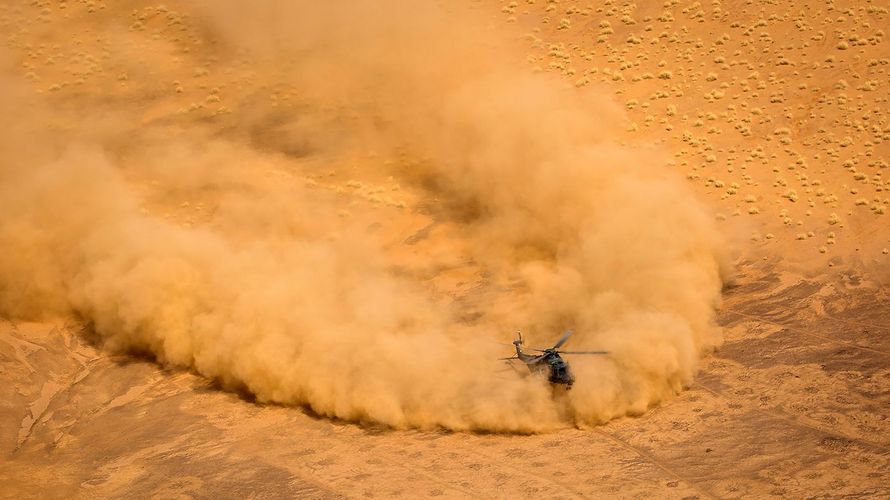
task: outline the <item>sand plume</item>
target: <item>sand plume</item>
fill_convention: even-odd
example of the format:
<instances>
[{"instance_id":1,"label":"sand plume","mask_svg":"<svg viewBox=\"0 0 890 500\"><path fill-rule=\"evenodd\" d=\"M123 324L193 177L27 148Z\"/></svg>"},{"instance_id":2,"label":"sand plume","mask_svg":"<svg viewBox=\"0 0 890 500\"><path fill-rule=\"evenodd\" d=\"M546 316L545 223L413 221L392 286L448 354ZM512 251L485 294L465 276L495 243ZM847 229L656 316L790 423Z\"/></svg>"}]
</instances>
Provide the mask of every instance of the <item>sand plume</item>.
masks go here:
<instances>
[{"instance_id":1,"label":"sand plume","mask_svg":"<svg viewBox=\"0 0 890 500\"><path fill-rule=\"evenodd\" d=\"M567 88L548 76L530 74L511 47L514 33L494 31L484 18L417 2L329 3L218 2L195 13L210 54L224 66L246 58L257 73L286 81L300 94L298 111L272 109L242 92L239 111L219 129L198 120L143 124L139 111L115 104L115 112L68 129L51 123L63 110L50 108L24 89L2 93L6 134L0 154L0 242L8 254L0 264L0 314L19 318L72 313L89 323L110 350L151 352L163 363L192 368L229 386L246 389L263 401L308 405L318 414L395 426L533 432L573 423L594 423L643 410L691 382L699 356L720 341L713 317L721 286L720 244L706 214L682 183L663 170L660 151L622 146L618 130L622 115L607 95ZM522 285L501 291L496 307L468 325L409 273L396 272L401 263L359 217L342 217L340 194L281 180L275 173L349 162L370 177L395 177L418 197L438 200L435 216L459 229L459 238L492 282L516 281ZM611 357L578 360L569 416L553 403L548 386L540 379L492 378L500 352L487 341L507 337L493 327L506 324L522 325L545 333L571 326L578 333L571 347L609 349ZM212 200L216 210L195 224L181 225L160 215L182 192ZM2 88L22 87L7 78Z\"/></svg>"}]
</instances>

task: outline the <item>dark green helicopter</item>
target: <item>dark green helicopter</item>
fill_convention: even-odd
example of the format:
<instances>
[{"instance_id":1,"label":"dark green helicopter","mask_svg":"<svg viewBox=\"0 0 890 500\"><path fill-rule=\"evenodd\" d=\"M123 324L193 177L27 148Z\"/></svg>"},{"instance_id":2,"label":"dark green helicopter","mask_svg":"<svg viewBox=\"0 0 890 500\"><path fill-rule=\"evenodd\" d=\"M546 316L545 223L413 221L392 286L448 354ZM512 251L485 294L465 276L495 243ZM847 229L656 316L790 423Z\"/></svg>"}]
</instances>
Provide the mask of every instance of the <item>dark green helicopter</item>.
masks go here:
<instances>
[{"instance_id":1,"label":"dark green helicopter","mask_svg":"<svg viewBox=\"0 0 890 500\"><path fill-rule=\"evenodd\" d=\"M566 331L562 337L550 349L543 349L529 348L531 350L543 353L539 355L529 354L522 352L523 341L521 332L517 332L519 339L512 341L516 351L516 355L508 358L500 358L509 362L515 359L521 360L532 374L548 374L549 383L564 385L566 389L570 389L575 380L567 362L561 358L560 354L599 355L609 354L605 351L562 351L558 350L568 339L572 335L572 331Z\"/></svg>"}]
</instances>

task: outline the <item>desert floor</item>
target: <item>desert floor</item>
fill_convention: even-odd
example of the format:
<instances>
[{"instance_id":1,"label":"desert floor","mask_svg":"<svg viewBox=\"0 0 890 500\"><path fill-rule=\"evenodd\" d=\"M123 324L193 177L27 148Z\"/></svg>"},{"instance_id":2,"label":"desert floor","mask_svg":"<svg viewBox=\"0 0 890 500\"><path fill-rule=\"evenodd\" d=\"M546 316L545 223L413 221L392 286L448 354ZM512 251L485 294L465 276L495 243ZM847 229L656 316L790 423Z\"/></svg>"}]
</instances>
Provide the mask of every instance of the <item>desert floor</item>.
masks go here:
<instances>
[{"instance_id":1,"label":"desert floor","mask_svg":"<svg viewBox=\"0 0 890 500\"><path fill-rule=\"evenodd\" d=\"M890 50L885 39L890 23L887 2L760 1L668 2L488 0L472 3L495 22L513 25L529 35L515 42L528 51L529 71L551 71L580 88L607 89L626 110L626 130L616 131L629 142L656 143L674 155L668 167L684 177L710 209L732 247L734 271L716 315L724 331L724 345L704 358L694 383L686 391L638 416L624 417L596 427L529 435L397 430L320 418L301 408L259 404L248 396L225 391L195 373L163 368L149 359L109 354L93 343L76 320L0 321L0 496L5 497L388 497L632 497L637 498L890 497L890 209ZM33 1L0 3L3 43L17 58L17 69L39 92L70 106L79 101L136 107L146 122L166 120L237 120L237 90L248 69L216 71L220 62L166 62L160 46L201 42L190 30L179 39L178 25L189 25L186 4ZM118 19L132 55L147 54L162 76L119 68L96 31ZM185 224L200 223L202 212L177 200L174 205L149 207ZM419 238L401 238L407 246L429 236L427 217L409 213L399 220ZM373 200L380 208L367 217L392 218L402 202ZM335 176L324 182L343 184L352 177ZM443 274L441 288L458 279ZM350 188L355 197L370 196Z\"/></svg>"}]
</instances>

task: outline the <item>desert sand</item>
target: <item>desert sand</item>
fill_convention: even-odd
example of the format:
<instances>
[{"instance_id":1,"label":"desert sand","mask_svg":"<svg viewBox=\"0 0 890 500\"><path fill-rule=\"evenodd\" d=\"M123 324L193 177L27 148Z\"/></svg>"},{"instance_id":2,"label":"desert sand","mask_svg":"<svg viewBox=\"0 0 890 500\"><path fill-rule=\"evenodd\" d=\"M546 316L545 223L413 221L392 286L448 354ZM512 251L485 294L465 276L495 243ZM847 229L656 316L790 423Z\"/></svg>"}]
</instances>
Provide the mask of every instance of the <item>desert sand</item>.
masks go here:
<instances>
[{"instance_id":1,"label":"desert sand","mask_svg":"<svg viewBox=\"0 0 890 500\"><path fill-rule=\"evenodd\" d=\"M549 0L358 3L62 1L0 3L0 126L0 246L0 498L140 497L287 498L367 497L878 498L890 496L890 127L890 7L882 2L765 1L647 2ZM567 395L555 395L545 381L502 370L516 329L541 347L572 327L572 349L606 349L610 356L569 358L578 381Z\"/></svg>"}]
</instances>

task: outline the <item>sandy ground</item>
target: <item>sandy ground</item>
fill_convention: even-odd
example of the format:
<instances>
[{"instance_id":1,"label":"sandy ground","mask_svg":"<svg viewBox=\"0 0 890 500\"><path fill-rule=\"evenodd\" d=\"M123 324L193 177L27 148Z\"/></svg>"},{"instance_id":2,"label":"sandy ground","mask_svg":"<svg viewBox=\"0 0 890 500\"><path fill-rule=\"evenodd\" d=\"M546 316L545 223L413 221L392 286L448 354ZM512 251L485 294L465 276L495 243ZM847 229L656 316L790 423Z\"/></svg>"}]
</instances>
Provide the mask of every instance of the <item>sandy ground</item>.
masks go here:
<instances>
[{"instance_id":1,"label":"sandy ground","mask_svg":"<svg viewBox=\"0 0 890 500\"><path fill-rule=\"evenodd\" d=\"M639 416L619 419L602 426L528 436L390 430L322 419L300 408L261 405L188 372L165 370L149 360L107 354L90 343L78 322L65 318L39 323L0 323L0 496L7 498L124 496L275 497L654 497L685 498L890 496L890 287L890 197L890 78L889 7L883 2L589 2L529 0L477 2L495 21L517 25L526 35L529 70L560 72L571 86L607 88L627 110L626 142L664 146L675 158L669 167L687 178L731 242L736 272L717 314L726 339L722 347L704 359L695 383L676 398ZM138 108L146 124L167 120L234 121L251 83L249 66L223 71L217 62L190 59L201 43L176 1L163 8L143 2L35 2L0 3L0 22L6 47L18 55L17 69L39 91L65 105L81 102ZM422 263L453 251L447 228L426 214L402 209L424 204L409 191L394 192L389 179L354 179L354 171L322 178L308 165L307 180L374 205L367 222L384 221L403 244L390 250ZM456 265L435 272L428 278L447 295L472 301L474 269ZM198 224L207 214L199 200L150 200L146 208L184 224ZM111 48L95 32L123 18L128 46ZM275 105L288 106L288 93L272 84L261 89ZM118 49L134 55L129 67L110 55ZM146 60L159 68L155 74L139 70ZM253 139L275 143L274 130Z\"/></svg>"}]
</instances>

